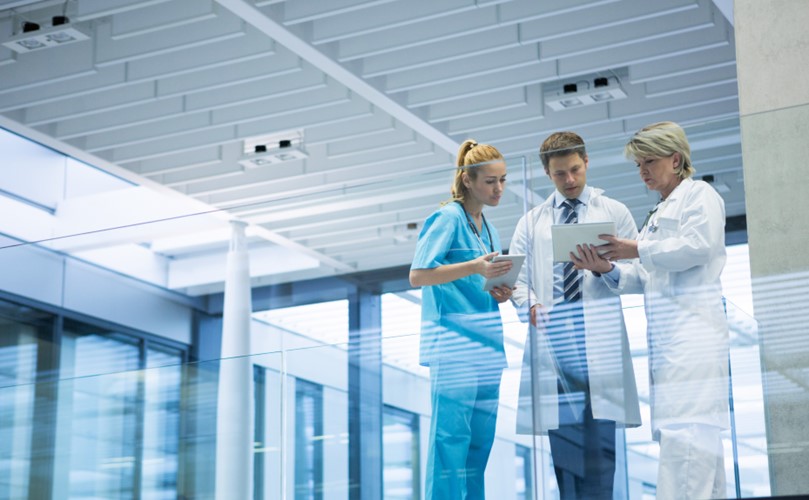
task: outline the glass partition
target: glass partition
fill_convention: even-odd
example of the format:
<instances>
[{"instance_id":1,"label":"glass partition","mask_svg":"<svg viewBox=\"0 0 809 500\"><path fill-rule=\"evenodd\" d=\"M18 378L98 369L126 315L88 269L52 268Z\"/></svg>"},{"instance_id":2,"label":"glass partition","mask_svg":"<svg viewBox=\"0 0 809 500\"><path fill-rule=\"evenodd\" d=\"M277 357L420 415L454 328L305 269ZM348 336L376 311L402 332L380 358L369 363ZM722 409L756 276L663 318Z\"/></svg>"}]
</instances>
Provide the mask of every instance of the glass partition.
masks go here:
<instances>
[{"instance_id":1,"label":"glass partition","mask_svg":"<svg viewBox=\"0 0 809 500\"><path fill-rule=\"evenodd\" d=\"M23 412L26 394L52 394L56 401L48 401L57 411L35 420L38 430L57 432L55 447L33 459L30 453L31 422L21 419L4 419L6 434L16 438L3 441L3 456L20 472L36 466L63 469L70 492L65 498L84 495L85 490L111 498L130 498L134 492L149 498L175 497L178 491L195 498L214 498L214 486L204 471L222 457L217 450L216 419L222 414L216 403L217 373L225 367L246 361L253 367L252 394L254 402L253 481L255 498L346 498L351 487L348 473L349 397L346 369L348 344L336 344L294 348L246 357L185 364L165 364L177 358L156 358L154 368L107 372L99 375L64 377L52 382L4 384L2 401L12 401ZM729 497L735 497L736 484L744 497L766 494L768 486L760 465L768 459L763 432L763 406L754 345L749 340L756 335L755 321L730 302L731 340L733 428L722 433ZM427 447L423 430L430 422L429 378L387 362L383 368L382 483L386 498L422 498ZM504 377L497 431L486 476L487 485L509 498L533 498L558 494L547 437L526 438L513 432L516 395L509 395ZM627 465L621 497L638 498L654 493L657 453L648 424L627 431L623 462ZM253 327L265 334L277 333L289 341L304 335L257 320ZM25 483L6 481L8 498L27 497ZM638 377L643 415L648 414L648 386ZM396 338L383 338L383 345L417 340L417 334L404 334ZM632 357L637 369L645 368L645 354L640 348ZM639 307L628 301L623 313L630 318ZM397 315L395 301L387 305L386 314ZM18 471L6 478L26 477Z\"/></svg>"},{"instance_id":2,"label":"glass partition","mask_svg":"<svg viewBox=\"0 0 809 500\"><path fill-rule=\"evenodd\" d=\"M427 218L447 200L455 171L451 158L405 171L383 170L335 189L314 185L297 190L269 189L251 201L234 204L212 197L204 203L116 179L66 157L27 150L18 154L55 172L72 187L51 192L15 180L1 189L17 194L2 201L27 208L2 231L0 305L0 498L215 498L223 460L243 465L239 477L255 498L349 499L352 490L374 488L381 499L428 498L436 478L436 405L449 403L436 389L437 368L425 366L420 350L425 336L423 312L428 287L414 288L409 282L410 267ZM492 498L556 498L572 479L558 470L585 467L579 462L564 464L553 448L578 446L575 436L550 436L539 412L549 411L559 419L560 365L545 372L539 358L546 329L529 327L530 310L542 293L559 300L545 280L556 271L536 274L538 233L559 221L541 224L532 216L558 189L535 149L505 156L507 183L495 206L484 207L485 223L498 234L502 252L527 254L522 302L505 300L490 311L502 326L502 365L487 373L486 350L457 350L452 370L440 382L459 392L474 390L489 419L463 435L468 444L452 445L461 432L443 438L449 453L471 453L483 468L446 469L440 481L480 486ZM727 392L728 424L721 432L726 498L770 495L770 480L762 358L751 290L748 252L734 228L745 214L741 183L727 166L739 156L716 139L717 130L733 130L737 121L687 124L699 181L710 183L724 200L727 224L722 291L728 327ZM661 445L653 438L650 351L660 339L648 336L648 305L640 292L605 300L595 318L612 337L599 346L603 371L588 383L605 384L603 400L622 409L610 437L612 498L642 499L656 496ZM619 133L587 141L587 184L626 206L629 224L637 231L660 198L622 153L631 134ZM471 245L452 247L472 260L496 242L472 216ZM577 338L570 337L559 351L576 360ZM634 386L609 387L614 377L632 377ZM232 339L241 340L242 355L226 354ZM247 224L241 239L230 221L235 218ZM476 318L470 331L489 326L487 318ZM226 401L242 401L234 413L220 406ZM238 274L234 261L249 265L249 274ZM679 387L686 401L692 387ZM525 242L517 242L523 220ZM250 422L248 434L236 422ZM636 393L637 405L624 403Z\"/></svg>"}]
</instances>

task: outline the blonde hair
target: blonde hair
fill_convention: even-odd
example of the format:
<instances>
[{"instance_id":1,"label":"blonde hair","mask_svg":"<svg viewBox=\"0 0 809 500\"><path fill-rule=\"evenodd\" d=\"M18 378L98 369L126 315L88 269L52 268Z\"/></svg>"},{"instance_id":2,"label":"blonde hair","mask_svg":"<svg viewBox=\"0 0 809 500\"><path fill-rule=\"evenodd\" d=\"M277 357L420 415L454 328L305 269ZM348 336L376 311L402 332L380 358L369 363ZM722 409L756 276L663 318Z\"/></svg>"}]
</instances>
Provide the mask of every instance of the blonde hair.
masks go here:
<instances>
[{"instance_id":1,"label":"blonde hair","mask_svg":"<svg viewBox=\"0 0 809 500\"><path fill-rule=\"evenodd\" d=\"M449 203L456 201L463 203L468 192L468 188L463 183L464 172L470 180L474 181L477 177L479 170L475 168L492 161L503 160L503 156L495 147L485 144L480 144L472 139L468 139L460 146L456 162L457 166L451 191L452 198L444 203Z\"/></svg>"},{"instance_id":2,"label":"blonde hair","mask_svg":"<svg viewBox=\"0 0 809 500\"><path fill-rule=\"evenodd\" d=\"M691 177L696 171L691 162L690 153L690 147L684 129L674 122L667 121L652 124L643 128L635 134L625 147L625 154L628 159L649 158L667 158L678 152L680 156L680 162L674 169L680 179Z\"/></svg>"}]
</instances>

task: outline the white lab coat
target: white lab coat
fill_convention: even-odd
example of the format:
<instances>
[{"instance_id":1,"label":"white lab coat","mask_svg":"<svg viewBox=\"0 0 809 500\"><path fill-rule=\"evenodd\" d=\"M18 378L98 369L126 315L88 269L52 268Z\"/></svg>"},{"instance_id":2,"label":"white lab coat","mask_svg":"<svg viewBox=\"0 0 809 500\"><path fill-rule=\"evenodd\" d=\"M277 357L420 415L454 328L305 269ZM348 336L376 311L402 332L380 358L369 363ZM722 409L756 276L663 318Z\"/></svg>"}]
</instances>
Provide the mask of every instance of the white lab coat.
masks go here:
<instances>
[{"instance_id":1,"label":"white lab coat","mask_svg":"<svg viewBox=\"0 0 809 500\"><path fill-rule=\"evenodd\" d=\"M583 277L582 294L585 323L585 344L589 375L591 405L594 418L612 420L622 427L640 426L641 422L636 386L620 299L604 282L587 271ZM536 303L543 304L549 310L553 308L553 260L551 228L554 222L553 196L530 211L519 221L510 245L510 254L527 254L527 261L519 276L513 298L515 305L523 311ZM517 419L517 432L523 434L544 434L559 427L556 365L543 328L532 328L527 338L523 361ZM601 194L602 190L587 187L591 190L590 199L580 218L580 222L615 222L618 236L633 239L637 234L636 225L629 211L624 205ZM535 343L531 350L531 340Z\"/></svg>"},{"instance_id":2,"label":"white lab coat","mask_svg":"<svg viewBox=\"0 0 809 500\"><path fill-rule=\"evenodd\" d=\"M610 284L618 293L644 293L648 335L652 423L654 437L659 440L659 428L683 424L701 424L724 428L728 427L728 327L722 299L720 276L726 261L724 234L725 213L723 200L709 184L686 178L658 208L638 237L639 259L627 264L618 263L621 274L618 285Z\"/></svg>"}]
</instances>

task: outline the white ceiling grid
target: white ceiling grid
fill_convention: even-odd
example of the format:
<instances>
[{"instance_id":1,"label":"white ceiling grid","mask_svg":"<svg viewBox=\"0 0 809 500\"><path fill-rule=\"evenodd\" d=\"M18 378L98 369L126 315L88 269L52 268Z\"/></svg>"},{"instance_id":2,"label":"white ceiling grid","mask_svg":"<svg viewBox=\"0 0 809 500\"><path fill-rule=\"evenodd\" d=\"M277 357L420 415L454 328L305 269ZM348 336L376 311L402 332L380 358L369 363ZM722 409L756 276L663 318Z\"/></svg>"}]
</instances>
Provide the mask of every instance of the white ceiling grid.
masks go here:
<instances>
[{"instance_id":1,"label":"white ceiling grid","mask_svg":"<svg viewBox=\"0 0 809 500\"><path fill-rule=\"evenodd\" d=\"M534 168L537 146L550 131L573 128L591 145L591 182L628 204L639 219L653 201L620 154L625 135L650 122L671 118L690 127L698 174L712 174L731 189L725 195L729 215L744 214L733 29L711 0L328 0L70 0L67 14L92 40L20 55L0 46L0 111L6 124L44 134L51 146L78 149L101 165L114 165L207 205L222 208L262 229L264 236L321 258L324 274L408 264L414 243L398 237L404 224L423 220L448 193L456 145L469 136L495 145L519 167L522 155ZM627 99L557 112L544 105L543 87L594 75L619 75ZM303 130L308 159L247 170L238 163L245 138L296 129ZM43 22L62 11L63 1L0 0L0 39L7 39L22 18ZM516 188L491 215L506 244L524 204ZM534 190L546 195L547 181L535 167ZM521 169L513 167L511 177L518 181Z\"/></svg>"}]
</instances>

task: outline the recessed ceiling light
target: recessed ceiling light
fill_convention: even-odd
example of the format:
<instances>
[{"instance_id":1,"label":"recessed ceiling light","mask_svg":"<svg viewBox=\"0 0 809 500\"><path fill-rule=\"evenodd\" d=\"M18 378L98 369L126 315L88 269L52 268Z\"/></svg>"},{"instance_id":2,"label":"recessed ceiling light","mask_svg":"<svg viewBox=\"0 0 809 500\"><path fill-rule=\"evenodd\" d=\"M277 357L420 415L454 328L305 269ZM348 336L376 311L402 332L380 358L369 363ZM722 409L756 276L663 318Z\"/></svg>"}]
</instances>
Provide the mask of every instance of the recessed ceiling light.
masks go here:
<instances>
[{"instance_id":1,"label":"recessed ceiling light","mask_svg":"<svg viewBox=\"0 0 809 500\"><path fill-rule=\"evenodd\" d=\"M2 45L19 53L25 53L68 44L89 39L89 36L69 24L64 24L45 29L39 29L27 31L13 37L2 43Z\"/></svg>"},{"instance_id":2,"label":"recessed ceiling light","mask_svg":"<svg viewBox=\"0 0 809 500\"><path fill-rule=\"evenodd\" d=\"M556 111L617 100L626 98L627 94L620 85L619 75L624 74L626 70L620 69L612 72L612 76L607 77L598 75L580 76L575 81L557 82L544 85L544 95L545 103L552 109Z\"/></svg>"},{"instance_id":3,"label":"recessed ceiling light","mask_svg":"<svg viewBox=\"0 0 809 500\"><path fill-rule=\"evenodd\" d=\"M306 159L308 155L303 146L303 130L300 129L248 138L243 140L243 152L239 163L245 168L249 169L298 160Z\"/></svg>"}]
</instances>

